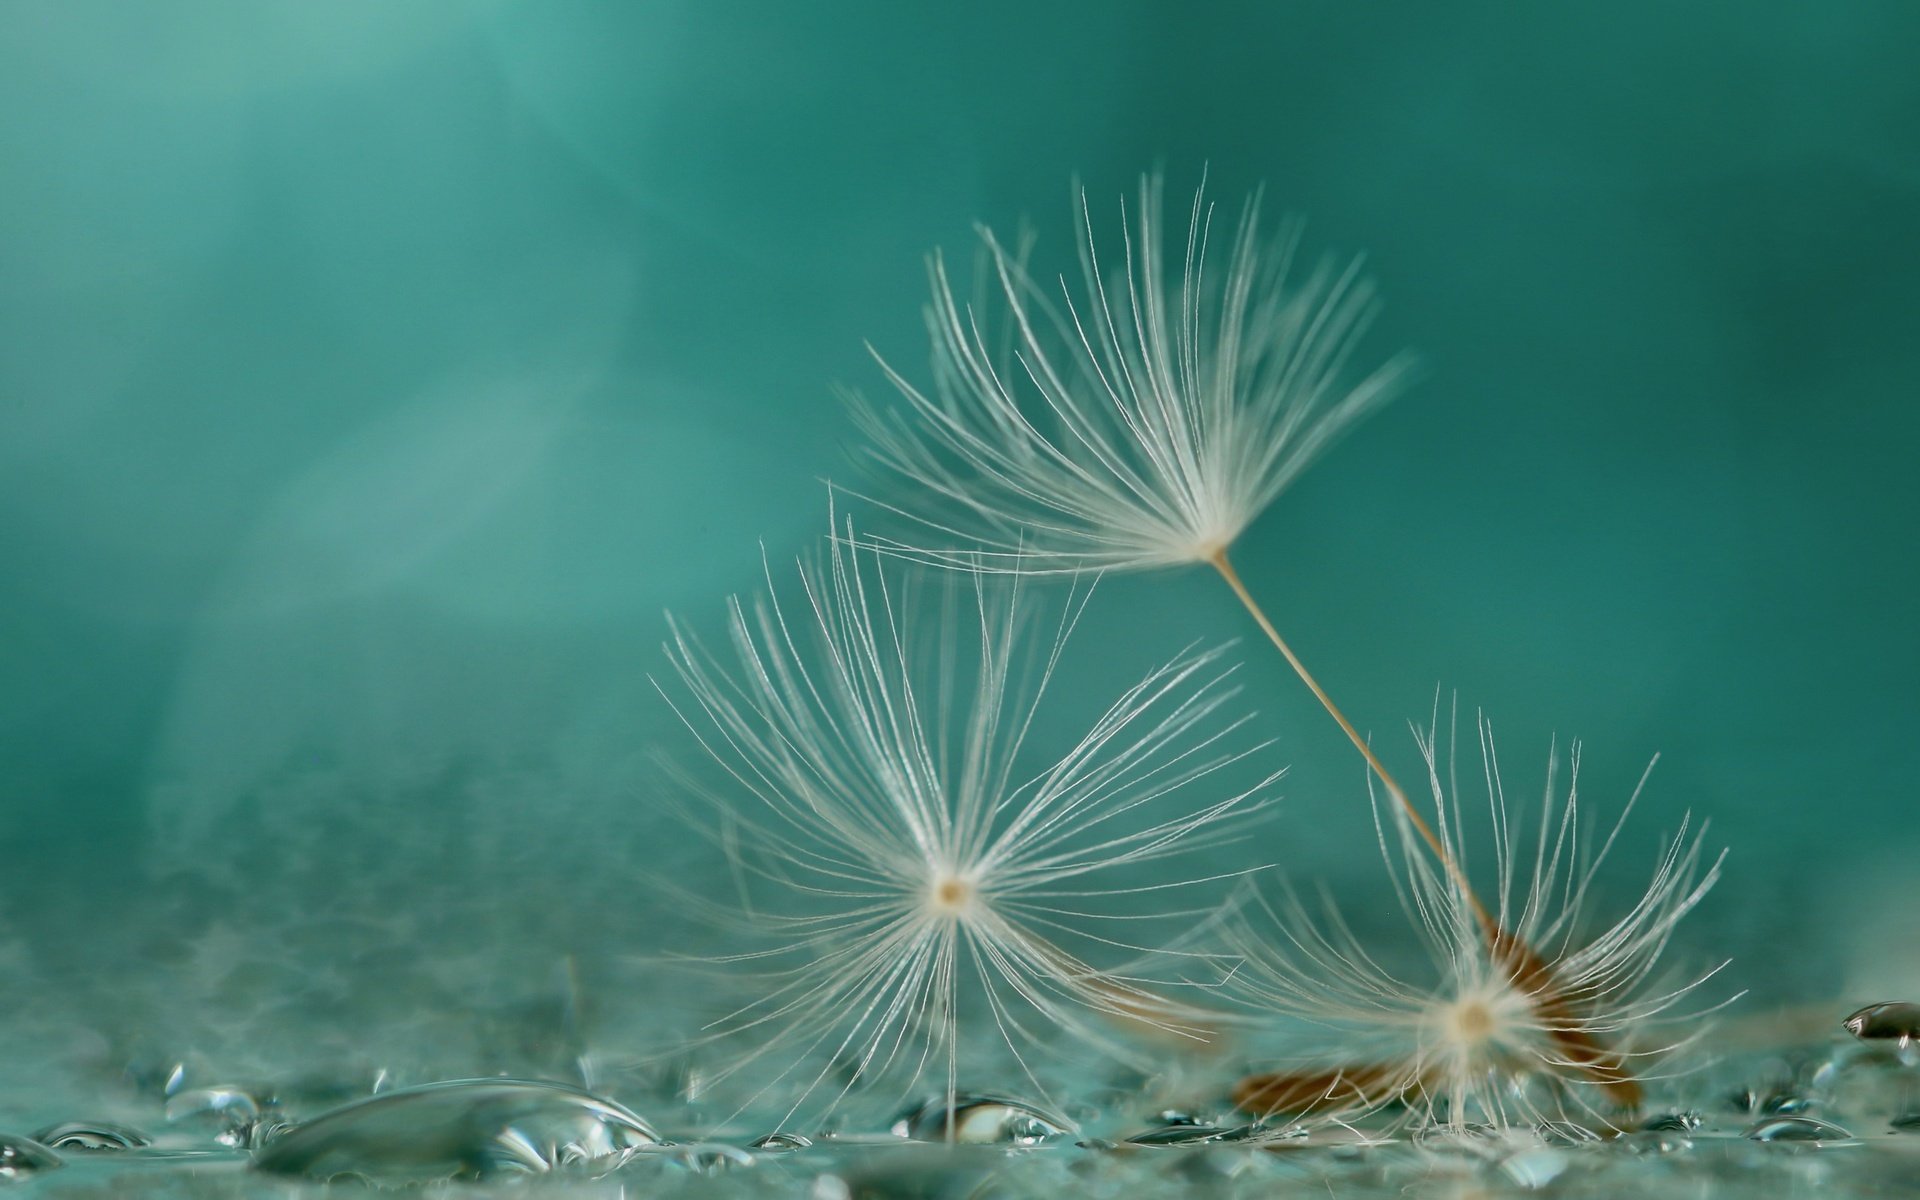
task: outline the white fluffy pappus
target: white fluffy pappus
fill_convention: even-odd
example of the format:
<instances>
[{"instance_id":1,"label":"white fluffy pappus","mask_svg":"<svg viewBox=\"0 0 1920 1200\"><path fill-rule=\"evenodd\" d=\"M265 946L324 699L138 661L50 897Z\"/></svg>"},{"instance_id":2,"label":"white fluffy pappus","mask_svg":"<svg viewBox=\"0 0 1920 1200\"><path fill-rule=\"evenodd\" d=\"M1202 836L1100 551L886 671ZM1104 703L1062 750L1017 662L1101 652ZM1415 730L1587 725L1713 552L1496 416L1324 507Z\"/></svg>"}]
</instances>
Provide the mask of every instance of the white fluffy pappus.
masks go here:
<instances>
[{"instance_id":1,"label":"white fluffy pappus","mask_svg":"<svg viewBox=\"0 0 1920 1200\"><path fill-rule=\"evenodd\" d=\"M942 575L936 603L916 604L910 581L852 543L850 529L799 575L799 592L782 601L770 578L765 599L731 602L727 653L714 654L676 623L667 651L686 700L669 700L720 770L710 784L685 781L701 804L700 820L728 846L741 890L740 920L764 947L721 959L756 989L751 1000L709 1025L709 1036L748 1044L719 1074L741 1076L759 1097L830 1108L854 1088L892 1075L905 1092L937 1077L951 1103L963 1073L962 1032L980 1027L998 1035L1042 1098L1029 1056L1070 1045L1123 1055L1115 1026L1145 1023L1176 1036L1205 1040L1211 1033L1146 980L1093 966L1061 943L1136 955L1139 945L1106 932L1166 912L1101 912L1119 897L1183 885L1129 871L1238 834L1241 820L1265 808L1276 772L1248 788L1186 804L1193 784L1261 747L1229 748L1245 719L1222 719L1221 708L1235 695L1218 651L1189 652L1147 674L1100 713L1077 741L1052 756L1027 753L1036 712L1090 588L1077 583L1053 617L1012 581Z\"/></svg>"},{"instance_id":2,"label":"white fluffy pappus","mask_svg":"<svg viewBox=\"0 0 1920 1200\"><path fill-rule=\"evenodd\" d=\"M1257 197L1249 199L1230 235L1219 234L1203 187L1195 193L1183 246L1166 247L1160 178L1142 179L1137 213L1121 212L1117 269L1103 261L1084 192L1079 205L1081 296L1062 278L1057 297L988 231L982 232L996 313L960 304L939 255L931 260L932 386L925 390L880 360L905 404L889 414L855 401L873 459L903 478L925 503L890 506L927 529L934 542L876 541L891 552L949 565L1027 572L1212 563L1346 428L1401 389L1411 362L1402 355L1349 382L1349 366L1378 306L1358 261L1294 271L1300 228L1290 221L1270 243L1262 238Z\"/></svg>"},{"instance_id":3,"label":"white fluffy pappus","mask_svg":"<svg viewBox=\"0 0 1920 1200\"><path fill-rule=\"evenodd\" d=\"M1277 903L1259 895L1226 923L1229 942L1243 960L1228 987L1255 1012L1290 1018L1311 1046L1276 1071L1244 1077L1234 1090L1237 1103L1253 1113L1322 1113L1353 1119L1403 1105L1402 1121L1420 1129L1459 1132L1478 1125L1510 1130L1560 1119L1606 1126L1639 1104L1647 1070L1696 1036L1702 1011L1686 1001L1718 968L1676 980L1655 973L1676 926L1717 881L1722 856L1708 859L1688 817L1661 847L1643 894L1622 913L1598 929L1590 918L1596 880L1640 794L1639 786L1596 849L1580 820L1576 742L1564 791L1557 790L1558 754L1550 762L1537 830L1528 845L1509 817L1490 726L1477 721L1490 827L1494 908L1486 913L1446 870L1434 864L1400 807L1374 805L1392 889L1434 966L1432 978L1412 983L1382 965L1328 899L1318 917L1289 889ZM1417 735L1435 802L1440 836L1463 874L1471 864L1451 754L1444 770L1435 745L1436 725ZM1658 1037L1659 1027L1696 1021L1691 1035Z\"/></svg>"}]
</instances>

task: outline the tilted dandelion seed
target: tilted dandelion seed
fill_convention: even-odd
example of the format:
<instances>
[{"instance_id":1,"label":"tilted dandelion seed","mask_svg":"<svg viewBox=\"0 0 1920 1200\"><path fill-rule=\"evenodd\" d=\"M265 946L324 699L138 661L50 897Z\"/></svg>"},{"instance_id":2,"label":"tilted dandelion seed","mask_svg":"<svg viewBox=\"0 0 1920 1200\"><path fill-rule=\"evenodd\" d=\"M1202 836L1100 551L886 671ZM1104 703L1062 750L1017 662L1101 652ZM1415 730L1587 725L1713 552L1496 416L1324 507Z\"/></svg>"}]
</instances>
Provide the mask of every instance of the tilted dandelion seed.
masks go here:
<instances>
[{"instance_id":1,"label":"tilted dandelion seed","mask_svg":"<svg viewBox=\"0 0 1920 1200\"><path fill-rule=\"evenodd\" d=\"M1565 793L1558 793L1551 762L1534 845L1526 847L1508 814L1490 729L1483 719L1478 725L1486 785L1498 924L1514 941L1492 944L1457 884L1425 859L1418 836L1396 807L1380 825L1381 847L1395 893L1435 967L1433 983L1410 983L1385 967L1329 902L1317 919L1290 890L1277 906L1262 896L1252 908L1267 918L1260 928L1242 913L1228 924L1232 946L1243 958L1232 988L1256 1010L1303 1022L1316 1046L1293 1067L1240 1080L1234 1095L1243 1107L1259 1113L1320 1111L1354 1116L1401 1104L1420 1127L1458 1131L1479 1123L1507 1129L1560 1118L1606 1125L1639 1102L1640 1066L1669 1055L1684 1041L1646 1041L1650 1030L1702 1015L1682 1007L1717 967L1693 978L1660 983L1655 970L1676 926L1716 882L1721 859L1705 857L1704 828L1692 833L1687 818L1661 848L1645 891L1624 913L1594 933L1589 920L1596 877L1641 794L1638 787L1595 853L1581 844L1576 743ZM1455 863L1468 862L1458 789L1445 783L1431 728L1420 740L1443 836ZM1512 959L1519 946L1540 948L1536 965L1519 970Z\"/></svg>"},{"instance_id":2,"label":"tilted dandelion seed","mask_svg":"<svg viewBox=\"0 0 1920 1200\"><path fill-rule=\"evenodd\" d=\"M667 653L691 703L675 704L725 778L698 793L728 830L742 874L780 894L751 917L770 945L730 960L756 966L757 997L712 1025L714 1036L744 1035L756 1044L726 1065L723 1076L755 1068L759 1094L792 1093L789 1117L819 1091L829 1108L857 1084L896 1074L906 1090L937 1074L950 1104L959 1084L962 1023L990 1025L1043 1097L1029 1059L1034 1047L1063 1035L1103 1053L1125 1053L1102 1020L1149 1021L1179 1035L1204 1039L1208 1031L1183 1023L1186 1010L1137 977L1097 969L1061 942L1135 951L1134 943L1100 932L1100 899L1178 886L1118 879L1119 874L1237 834L1239 820L1264 808L1275 773L1247 789L1165 813L1175 794L1260 747L1228 748L1245 721L1220 717L1233 693L1218 651L1188 652L1145 676L1110 705L1072 747L1033 771L1026 749L1039 704L1089 589L1076 586L1046 637L1036 609L1015 582L948 578L930 646L912 626L917 607L882 561L850 546L851 536L834 540L822 565L800 569L802 605L782 604L770 578L767 599L731 605L729 664L676 625ZM964 637L976 642L970 668L957 649Z\"/></svg>"},{"instance_id":3,"label":"tilted dandelion seed","mask_svg":"<svg viewBox=\"0 0 1920 1200\"><path fill-rule=\"evenodd\" d=\"M982 235L1010 346L1002 351L988 315L958 302L941 257L931 260L933 294L927 317L933 352L933 388L924 391L881 359L886 374L905 400L904 411L883 412L856 399L853 406L875 461L910 484L921 503L885 505L959 547L874 539L886 551L927 562L1031 574L1085 568L1144 569L1199 563L1213 566L1440 854L1442 850L1385 767L1266 617L1227 556L1242 531L1345 431L1404 387L1412 362L1402 354L1349 384L1349 367L1378 306L1358 261L1340 267L1327 260L1296 280L1297 223L1264 246L1255 198L1248 202L1231 237L1224 271L1216 270L1212 205L1196 190L1177 277L1166 262L1161 180L1141 181L1136 229L1123 214L1120 267L1108 278L1084 193L1079 207L1083 298L1076 301L1064 278L1057 302L987 230Z\"/></svg>"},{"instance_id":4,"label":"tilted dandelion seed","mask_svg":"<svg viewBox=\"0 0 1920 1200\"><path fill-rule=\"evenodd\" d=\"M933 298L926 317L933 348L933 388L923 390L881 359L882 368L906 401L905 412L887 413L855 401L873 457L941 502L937 508L900 508L903 514L961 546L883 542L889 549L929 561L1025 573L1086 569L1142 569L1212 561L1355 421L1396 394L1409 374L1410 360L1397 358L1349 385L1346 370L1377 309L1372 283L1352 264L1324 262L1295 279L1299 226L1291 222L1271 247L1263 244L1256 203L1248 202L1231 237L1223 275L1214 278L1213 206L1196 192L1180 272L1170 280L1163 250L1161 183L1150 177L1141 186L1136 230L1126 228L1118 270L1108 277L1083 193L1079 214L1084 297L1077 301L1064 283L1057 301L988 230L981 233L1012 353L1003 352L990 315L959 303L941 257L931 260Z\"/></svg>"}]
</instances>

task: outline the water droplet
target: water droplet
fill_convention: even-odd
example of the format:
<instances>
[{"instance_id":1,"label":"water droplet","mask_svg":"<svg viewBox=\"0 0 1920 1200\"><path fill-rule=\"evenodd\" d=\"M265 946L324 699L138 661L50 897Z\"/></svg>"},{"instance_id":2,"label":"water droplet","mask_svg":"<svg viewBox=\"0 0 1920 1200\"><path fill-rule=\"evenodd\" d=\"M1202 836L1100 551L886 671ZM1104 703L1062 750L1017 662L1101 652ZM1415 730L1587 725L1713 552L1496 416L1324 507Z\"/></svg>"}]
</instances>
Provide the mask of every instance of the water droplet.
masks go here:
<instances>
[{"instance_id":1,"label":"water droplet","mask_svg":"<svg viewBox=\"0 0 1920 1200\"><path fill-rule=\"evenodd\" d=\"M1545 1187L1563 1173L1571 1162L1563 1151L1549 1147L1536 1147L1523 1150L1507 1156L1499 1162L1499 1171L1520 1187L1531 1190Z\"/></svg>"},{"instance_id":2,"label":"water droplet","mask_svg":"<svg viewBox=\"0 0 1920 1200\"><path fill-rule=\"evenodd\" d=\"M1766 1142L1822 1142L1851 1140L1853 1135L1845 1129L1831 1123L1808 1117L1783 1116L1761 1121L1745 1131L1744 1136L1755 1141Z\"/></svg>"},{"instance_id":3,"label":"water droplet","mask_svg":"<svg viewBox=\"0 0 1920 1200\"><path fill-rule=\"evenodd\" d=\"M1693 1148L1693 1140L1680 1130L1670 1128L1644 1130L1629 1134L1620 1139L1620 1144L1633 1153L1643 1155L1661 1155L1684 1152Z\"/></svg>"},{"instance_id":4,"label":"water droplet","mask_svg":"<svg viewBox=\"0 0 1920 1200\"><path fill-rule=\"evenodd\" d=\"M1735 1110L1753 1115L1790 1115L1803 1112L1812 1107L1813 1101L1808 1097L1781 1086L1767 1088L1749 1087L1738 1090L1729 1097L1729 1102Z\"/></svg>"},{"instance_id":5,"label":"water droplet","mask_svg":"<svg viewBox=\"0 0 1920 1200\"><path fill-rule=\"evenodd\" d=\"M1901 1061L1908 1066L1920 1065L1920 1004L1894 1002L1866 1006L1849 1015L1842 1023L1849 1033L1864 1042L1892 1042Z\"/></svg>"},{"instance_id":6,"label":"water droplet","mask_svg":"<svg viewBox=\"0 0 1920 1200\"><path fill-rule=\"evenodd\" d=\"M35 1140L14 1135L0 1134L0 1178L20 1178L39 1172L64 1166L63 1159L51 1149Z\"/></svg>"},{"instance_id":7,"label":"water droplet","mask_svg":"<svg viewBox=\"0 0 1920 1200\"><path fill-rule=\"evenodd\" d=\"M125 1150L151 1146L151 1138L130 1127L109 1122L78 1121L60 1123L41 1129L32 1135L34 1140L56 1150L88 1152Z\"/></svg>"},{"instance_id":8,"label":"water droplet","mask_svg":"<svg viewBox=\"0 0 1920 1200\"><path fill-rule=\"evenodd\" d=\"M232 1084L177 1091L167 1100L164 1111L166 1122L209 1132L219 1144L233 1148L250 1148L254 1143L255 1126L259 1123L264 1104L254 1093Z\"/></svg>"},{"instance_id":9,"label":"water droplet","mask_svg":"<svg viewBox=\"0 0 1920 1200\"><path fill-rule=\"evenodd\" d=\"M1920 1038L1920 1004L1893 1002L1866 1006L1849 1015L1842 1023L1847 1031L1860 1040L1893 1040L1904 1043Z\"/></svg>"},{"instance_id":10,"label":"water droplet","mask_svg":"<svg viewBox=\"0 0 1920 1200\"><path fill-rule=\"evenodd\" d=\"M978 1145L1037 1145L1067 1133L1073 1127L1068 1120L1021 1101L977 1095L959 1095L950 1104L946 1098L932 1098L902 1115L892 1126L893 1134L918 1140Z\"/></svg>"},{"instance_id":11,"label":"water droplet","mask_svg":"<svg viewBox=\"0 0 1920 1200\"><path fill-rule=\"evenodd\" d=\"M661 1142L647 1123L621 1106L563 1084L506 1079L456 1080L387 1092L345 1105L302 1124L269 1143L254 1159L255 1169L320 1179L354 1175L377 1182L425 1181L542 1172L566 1165L595 1161Z\"/></svg>"},{"instance_id":12,"label":"water droplet","mask_svg":"<svg viewBox=\"0 0 1920 1200\"><path fill-rule=\"evenodd\" d=\"M1703 1122L1702 1114L1690 1110L1674 1113L1663 1114L1649 1118L1640 1124L1639 1130L1645 1132L1658 1132L1673 1131L1689 1133L1699 1128Z\"/></svg>"},{"instance_id":13,"label":"water droplet","mask_svg":"<svg viewBox=\"0 0 1920 1200\"><path fill-rule=\"evenodd\" d=\"M787 1153L806 1149L812 1146L812 1139L800 1134L784 1133L774 1133L759 1138L750 1144L751 1148L766 1153Z\"/></svg>"}]
</instances>

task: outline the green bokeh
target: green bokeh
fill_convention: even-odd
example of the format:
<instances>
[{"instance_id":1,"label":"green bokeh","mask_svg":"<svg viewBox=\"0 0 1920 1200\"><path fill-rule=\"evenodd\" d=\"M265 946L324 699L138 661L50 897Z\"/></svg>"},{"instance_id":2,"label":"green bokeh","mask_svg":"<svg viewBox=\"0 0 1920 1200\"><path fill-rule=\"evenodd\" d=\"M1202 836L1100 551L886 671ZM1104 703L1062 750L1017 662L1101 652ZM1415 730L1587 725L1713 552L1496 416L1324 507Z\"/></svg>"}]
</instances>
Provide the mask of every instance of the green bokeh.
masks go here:
<instances>
[{"instance_id":1,"label":"green bokeh","mask_svg":"<svg viewBox=\"0 0 1920 1200\"><path fill-rule=\"evenodd\" d=\"M1373 346L1422 352L1425 381L1320 464L1247 538L1242 569L1357 719L1403 760L1439 686L1493 716L1515 793L1533 793L1550 736L1585 738L1588 796L1610 810L1660 751L1640 830L1647 839L1694 808L1735 852L1710 920L1763 993L1893 980L1872 938L1911 947L1919 653L1913 627L1920 359L1920 74L1911 69L1920 9L1901 0L1828 4L1034 3L368 3L10 0L0 10L0 774L10 862L0 884L19 909L191 846L257 778L309 757L377 773L423 754L560 755L614 823L659 821L637 752L673 729L650 684L668 607L711 629L725 594L758 585L761 543L779 571L825 529L824 479L854 476L835 383L884 388L861 343L917 366L924 253L1030 216L1046 247L1066 245L1073 177L1102 205L1155 165L1230 200L1263 183L1270 209L1305 213L1312 245L1368 252L1389 304ZM1248 642L1248 693L1296 766L1261 860L1359 882L1375 871L1359 767L1278 662ZM1095 604L1073 685L1088 704L1186 642L1251 632L1222 588L1197 576L1113 580Z\"/></svg>"}]
</instances>

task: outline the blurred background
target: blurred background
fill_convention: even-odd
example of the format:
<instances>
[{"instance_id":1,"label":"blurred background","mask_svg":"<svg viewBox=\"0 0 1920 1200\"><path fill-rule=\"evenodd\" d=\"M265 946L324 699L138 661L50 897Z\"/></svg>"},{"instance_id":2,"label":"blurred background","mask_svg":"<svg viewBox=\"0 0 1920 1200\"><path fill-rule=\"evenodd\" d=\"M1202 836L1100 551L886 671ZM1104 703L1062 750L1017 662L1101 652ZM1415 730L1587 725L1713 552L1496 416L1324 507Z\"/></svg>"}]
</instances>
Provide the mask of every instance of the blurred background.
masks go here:
<instances>
[{"instance_id":1,"label":"blurred background","mask_svg":"<svg viewBox=\"0 0 1920 1200\"><path fill-rule=\"evenodd\" d=\"M1920 355L1920 77L1911 68L1920 10L1905 2L1550 5L1103 0L1075 3L407 2L9 0L0 55L0 933L21 973L94 978L114 956L221 962L217 932L250 928L248 895L302 877L299 899L355 893L396 909L442 865L456 888L550 911L584 961L642 952L665 919L640 883L679 854L646 749L685 741L652 687L667 608L717 635L725 595L762 586L761 546L779 574L825 530L825 479L862 483L836 384L884 397L864 341L924 379L924 255L970 256L973 222L1038 230L1043 263L1070 264L1074 179L1109 225L1142 171L1164 166L1175 197L1200 179L1228 206L1264 184L1268 212L1305 215L1309 249L1366 253L1387 301L1371 353L1420 352L1423 382L1319 463L1246 538L1241 569L1322 680L1406 770L1438 689L1494 720L1511 798L1537 796L1552 739L1584 738L1583 796L1604 823L1661 755L1621 849L1623 890L1689 808L1732 850L1725 880L1678 947L1693 962L1730 955L1749 1008L1920 985L1912 792L1920 765L1920 639L1914 631ZM1273 654L1244 640L1246 698L1292 768L1280 817L1224 859L1324 877L1365 908L1380 886L1360 764ZM1075 646L1056 711L1063 732L1188 641L1257 637L1219 582L1196 573L1109 580ZM182 941L127 928L177 920ZM509 956L516 926L485 932Z\"/></svg>"}]
</instances>

